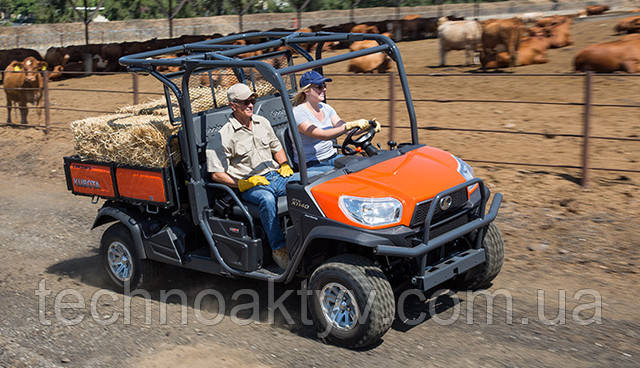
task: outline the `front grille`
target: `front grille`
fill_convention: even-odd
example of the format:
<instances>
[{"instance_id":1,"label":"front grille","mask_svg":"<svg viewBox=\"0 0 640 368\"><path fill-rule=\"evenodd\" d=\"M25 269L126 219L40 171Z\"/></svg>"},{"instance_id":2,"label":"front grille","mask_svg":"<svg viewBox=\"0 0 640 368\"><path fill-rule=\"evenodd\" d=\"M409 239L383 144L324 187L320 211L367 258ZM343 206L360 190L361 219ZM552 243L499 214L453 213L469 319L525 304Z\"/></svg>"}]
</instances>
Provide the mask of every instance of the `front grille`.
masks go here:
<instances>
[{"instance_id":1,"label":"front grille","mask_svg":"<svg viewBox=\"0 0 640 368\"><path fill-rule=\"evenodd\" d=\"M450 208L443 212L439 207L436 207L432 220L432 224L450 216L455 213L467 203L468 199L467 189L466 187L450 194L452 201ZM419 203L416 205L410 225L411 227L422 226L426 219L429 208L431 204L432 199Z\"/></svg>"}]
</instances>

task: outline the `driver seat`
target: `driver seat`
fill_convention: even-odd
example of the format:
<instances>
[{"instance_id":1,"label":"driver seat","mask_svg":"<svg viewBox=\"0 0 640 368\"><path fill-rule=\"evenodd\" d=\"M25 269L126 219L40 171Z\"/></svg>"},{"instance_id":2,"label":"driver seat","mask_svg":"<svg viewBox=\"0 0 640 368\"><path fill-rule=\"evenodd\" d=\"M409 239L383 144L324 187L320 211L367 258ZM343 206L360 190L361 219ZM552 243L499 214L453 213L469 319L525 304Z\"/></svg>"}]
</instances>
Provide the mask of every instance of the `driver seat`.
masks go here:
<instances>
[{"instance_id":1,"label":"driver seat","mask_svg":"<svg viewBox=\"0 0 640 368\"><path fill-rule=\"evenodd\" d=\"M288 214L288 205L286 196L282 196L277 198L277 213L278 217ZM243 203L254 220L254 221L260 221L260 214L258 206L254 204L249 202L243 201ZM244 214L238 204L234 203L231 209L232 215L238 217L244 217Z\"/></svg>"}]
</instances>

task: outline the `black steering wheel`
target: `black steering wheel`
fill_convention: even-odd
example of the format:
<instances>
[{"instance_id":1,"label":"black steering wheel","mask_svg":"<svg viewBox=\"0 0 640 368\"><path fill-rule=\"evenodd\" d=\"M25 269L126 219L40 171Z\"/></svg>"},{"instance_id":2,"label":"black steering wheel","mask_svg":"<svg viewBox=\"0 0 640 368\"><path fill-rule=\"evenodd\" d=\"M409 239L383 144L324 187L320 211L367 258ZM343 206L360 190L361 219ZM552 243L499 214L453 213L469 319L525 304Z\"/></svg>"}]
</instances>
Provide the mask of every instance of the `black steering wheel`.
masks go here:
<instances>
[{"instance_id":1,"label":"black steering wheel","mask_svg":"<svg viewBox=\"0 0 640 368\"><path fill-rule=\"evenodd\" d=\"M352 129L347 135L342 144L341 148L343 155L354 155L363 151L368 153L367 148L371 146L371 142L375 135L376 124L374 120L369 121L370 126L368 130L362 130L358 128ZM355 138L353 137L359 134L361 135ZM355 149L351 147L355 147Z\"/></svg>"}]
</instances>

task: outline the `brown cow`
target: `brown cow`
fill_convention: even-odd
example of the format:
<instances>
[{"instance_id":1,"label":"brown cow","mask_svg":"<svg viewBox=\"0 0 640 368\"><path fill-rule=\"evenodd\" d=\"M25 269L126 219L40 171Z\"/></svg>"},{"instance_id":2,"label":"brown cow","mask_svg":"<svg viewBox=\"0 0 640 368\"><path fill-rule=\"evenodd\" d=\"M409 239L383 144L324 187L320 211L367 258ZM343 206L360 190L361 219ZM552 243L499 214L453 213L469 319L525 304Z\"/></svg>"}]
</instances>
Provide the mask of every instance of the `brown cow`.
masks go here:
<instances>
[{"instance_id":1,"label":"brown cow","mask_svg":"<svg viewBox=\"0 0 640 368\"><path fill-rule=\"evenodd\" d=\"M396 41L407 40L417 40L435 36L437 34L438 22L438 18L436 17L423 18L416 14L405 16L402 20L394 21L391 32L400 38Z\"/></svg>"},{"instance_id":2,"label":"brown cow","mask_svg":"<svg viewBox=\"0 0 640 368\"><path fill-rule=\"evenodd\" d=\"M598 15L603 13L610 9L611 8L607 5L590 5L592 6L587 6L586 9L587 15Z\"/></svg>"},{"instance_id":3,"label":"brown cow","mask_svg":"<svg viewBox=\"0 0 640 368\"><path fill-rule=\"evenodd\" d=\"M566 16L553 15L555 16L553 16L545 17L537 20L535 24L535 26L540 27L545 27L552 26L566 22L570 18Z\"/></svg>"},{"instance_id":4,"label":"brown cow","mask_svg":"<svg viewBox=\"0 0 640 368\"><path fill-rule=\"evenodd\" d=\"M4 70L12 61L17 60L23 60L30 56L34 57L38 60L43 60L43 59L39 52L35 50L31 49L21 48L13 48L15 49L0 50L0 71Z\"/></svg>"},{"instance_id":5,"label":"brown cow","mask_svg":"<svg viewBox=\"0 0 640 368\"><path fill-rule=\"evenodd\" d=\"M504 46L510 57L510 66L515 66L517 59L517 52L521 36L526 33L526 28L521 20L514 18L509 19L491 20L483 23L482 40L482 46L480 56L483 70L486 68L486 63L495 58L496 53L497 55L496 47L500 45Z\"/></svg>"},{"instance_id":6,"label":"brown cow","mask_svg":"<svg viewBox=\"0 0 640 368\"><path fill-rule=\"evenodd\" d=\"M9 64L5 70L4 85L7 103L7 122L11 123L11 109L14 104L18 106L20 110L22 124L27 124L27 103L31 103L37 105L39 119L41 115L43 79L41 72L47 69L47 62L38 60L33 57L28 57L21 62L14 61Z\"/></svg>"},{"instance_id":7,"label":"brown cow","mask_svg":"<svg viewBox=\"0 0 640 368\"><path fill-rule=\"evenodd\" d=\"M634 16L632 17L624 18L614 28L615 32L619 34L624 32L629 33L640 33L640 16Z\"/></svg>"},{"instance_id":8,"label":"brown cow","mask_svg":"<svg viewBox=\"0 0 640 368\"><path fill-rule=\"evenodd\" d=\"M572 22L570 18L568 20L560 24L557 24L548 28L548 33L550 40L550 48L559 48L567 46L573 44L570 34L570 26Z\"/></svg>"},{"instance_id":9,"label":"brown cow","mask_svg":"<svg viewBox=\"0 0 640 368\"><path fill-rule=\"evenodd\" d=\"M390 68L390 57L385 53L381 52L363 56L349 60L348 71L358 73L373 73L373 71L377 71L381 73L387 72ZM378 42L374 40L355 41L350 47L351 52L378 46Z\"/></svg>"},{"instance_id":10,"label":"brown cow","mask_svg":"<svg viewBox=\"0 0 640 368\"><path fill-rule=\"evenodd\" d=\"M521 40L518 51L516 65L521 66L546 63L549 61L546 56L546 50L548 49L550 42L548 38L542 37L531 37ZM504 68L509 67L510 58L508 53L503 51L498 53L495 60L492 60L487 63L487 68Z\"/></svg>"},{"instance_id":11,"label":"brown cow","mask_svg":"<svg viewBox=\"0 0 640 368\"><path fill-rule=\"evenodd\" d=\"M118 71L123 68L118 62L119 58L123 56L123 49L121 45L117 43L111 43L102 45L100 52L101 57L107 64L105 71L110 72L114 72Z\"/></svg>"},{"instance_id":12,"label":"brown cow","mask_svg":"<svg viewBox=\"0 0 640 368\"><path fill-rule=\"evenodd\" d=\"M362 23L364 24L359 24L354 26L350 31L350 33L368 33L379 34L380 32L378 28L374 24L373 26L366 24Z\"/></svg>"},{"instance_id":13,"label":"brown cow","mask_svg":"<svg viewBox=\"0 0 640 368\"><path fill-rule=\"evenodd\" d=\"M235 57L240 58L246 58L254 56L257 56L262 54L262 50L257 50L259 51L248 52L236 55ZM243 46L247 45L247 44L246 40L242 39L240 39L233 42L233 45L238 45Z\"/></svg>"},{"instance_id":14,"label":"brown cow","mask_svg":"<svg viewBox=\"0 0 640 368\"><path fill-rule=\"evenodd\" d=\"M586 48L577 54L574 60L574 67L576 71L592 71L604 73L609 73L617 71L623 71L633 73L640 71L640 39L633 39L625 41L614 41L591 45Z\"/></svg>"},{"instance_id":15,"label":"brown cow","mask_svg":"<svg viewBox=\"0 0 640 368\"><path fill-rule=\"evenodd\" d=\"M635 33L631 34L628 34L621 37L620 40L623 41L636 40L640 39L640 33Z\"/></svg>"},{"instance_id":16,"label":"brown cow","mask_svg":"<svg viewBox=\"0 0 640 368\"><path fill-rule=\"evenodd\" d=\"M57 80L62 78L64 67L61 65L56 65L55 67L54 65L52 72L51 71L48 75L49 80Z\"/></svg>"}]
</instances>

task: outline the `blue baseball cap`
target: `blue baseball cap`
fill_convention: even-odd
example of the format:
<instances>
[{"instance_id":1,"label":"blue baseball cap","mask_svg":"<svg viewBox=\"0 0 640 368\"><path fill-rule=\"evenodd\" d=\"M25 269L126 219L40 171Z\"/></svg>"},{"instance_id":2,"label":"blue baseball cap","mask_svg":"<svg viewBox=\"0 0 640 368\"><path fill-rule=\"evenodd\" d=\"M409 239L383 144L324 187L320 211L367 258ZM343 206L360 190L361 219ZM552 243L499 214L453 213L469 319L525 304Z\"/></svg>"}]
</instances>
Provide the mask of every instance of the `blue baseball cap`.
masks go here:
<instances>
[{"instance_id":1,"label":"blue baseball cap","mask_svg":"<svg viewBox=\"0 0 640 368\"><path fill-rule=\"evenodd\" d=\"M333 80L330 78L326 78L324 77L319 73L315 71L308 71L303 74L300 79L300 87L304 87L310 84L312 84L319 85L324 83L325 82L330 82Z\"/></svg>"}]
</instances>

